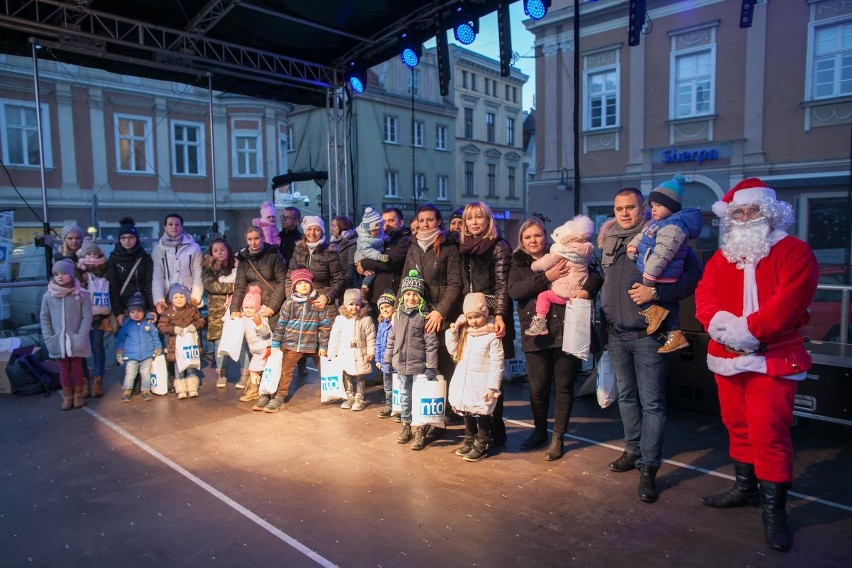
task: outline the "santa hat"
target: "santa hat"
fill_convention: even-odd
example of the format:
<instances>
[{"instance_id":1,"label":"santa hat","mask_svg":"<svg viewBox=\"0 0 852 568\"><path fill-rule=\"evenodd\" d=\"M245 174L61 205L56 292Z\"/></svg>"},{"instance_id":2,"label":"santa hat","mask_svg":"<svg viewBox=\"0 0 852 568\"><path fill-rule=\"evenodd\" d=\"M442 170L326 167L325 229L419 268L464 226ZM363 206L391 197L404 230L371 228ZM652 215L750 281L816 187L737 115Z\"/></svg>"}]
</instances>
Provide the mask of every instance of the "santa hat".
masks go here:
<instances>
[{"instance_id":1,"label":"santa hat","mask_svg":"<svg viewBox=\"0 0 852 568\"><path fill-rule=\"evenodd\" d=\"M777 200L775 191L758 178L748 178L743 180L730 189L720 200L713 204L712 209L715 214L719 217L723 216L727 210L729 204L752 204L757 203L764 199Z\"/></svg>"},{"instance_id":2,"label":"santa hat","mask_svg":"<svg viewBox=\"0 0 852 568\"><path fill-rule=\"evenodd\" d=\"M362 219L362 225L367 231L380 228L382 219L380 214L375 210L371 207L366 207Z\"/></svg>"},{"instance_id":3,"label":"santa hat","mask_svg":"<svg viewBox=\"0 0 852 568\"><path fill-rule=\"evenodd\" d=\"M270 216L277 217L277 211L274 205L271 201L264 201L261 205L260 212L261 210L261 216L264 220Z\"/></svg>"},{"instance_id":4,"label":"santa hat","mask_svg":"<svg viewBox=\"0 0 852 568\"><path fill-rule=\"evenodd\" d=\"M247 308L252 308L256 311L260 310L262 303L261 294L255 291L251 291L246 294L242 302L242 309L244 310Z\"/></svg>"},{"instance_id":5,"label":"santa hat","mask_svg":"<svg viewBox=\"0 0 852 568\"><path fill-rule=\"evenodd\" d=\"M295 291L295 287L298 282L305 281L312 285L313 277L312 272L303 266L300 266L290 272L291 286L291 292Z\"/></svg>"},{"instance_id":6,"label":"santa hat","mask_svg":"<svg viewBox=\"0 0 852 568\"><path fill-rule=\"evenodd\" d=\"M682 202L684 191L683 183L687 180L681 175L677 174L672 179L661 184L648 195L647 201L657 203L667 208L673 213L680 211L682 207Z\"/></svg>"},{"instance_id":7,"label":"santa hat","mask_svg":"<svg viewBox=\"0 0 852 568\"><path fill-rule=\"evenodd\" d=\"M472 314L488 316L489 311L486 296L482 293L470 293L464 298L463 307L463 314L466 315Z\"/></svg>"}]
</instances>

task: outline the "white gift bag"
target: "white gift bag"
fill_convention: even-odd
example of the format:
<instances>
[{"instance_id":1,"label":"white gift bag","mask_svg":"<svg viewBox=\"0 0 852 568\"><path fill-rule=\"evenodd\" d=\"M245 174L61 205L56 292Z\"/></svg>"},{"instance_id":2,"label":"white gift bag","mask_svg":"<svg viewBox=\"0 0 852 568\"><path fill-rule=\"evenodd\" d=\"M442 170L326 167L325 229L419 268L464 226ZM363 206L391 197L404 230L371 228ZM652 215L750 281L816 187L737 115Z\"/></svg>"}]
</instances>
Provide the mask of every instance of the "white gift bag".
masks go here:
<instances>
[{"instance_id":1,"label":"white gift bag","mask_svg":"<svg viewBox=\"0 0 852 568\"><path fill-rule=\"evenodd\" d=\"M324 358L320 361L321 391L321 403L325 403L331 401L345 398L346 396L343 378L342 361L337 357L332 359Z\"/></svg>"},{"instance_id":2,"label":"white gift bag","mask_svg":"<svg viewBox=\"0 0 852 568\"><path fill-rule=\"evenodd\" d=\"M242 318L235 319L231 319L229 310L224 315L224 323L218 347L218 355L227 355L232 361L239 361L244 341L244 327Z\"/></svg>"},{"instance_id":3,"label":"white gift bag","mask_svg":"<svg viewBox=\"0 0 852 568\"><path fill-rule=\"evenodd\" d=\"M445 423L445 410L447 398L447 384L442 376L438 376L438 380L428 380L425 374L414 376L412 391L412 426L433 425L443 427Z\"/></svg>"},{"instance_id":4,"label":"white gift bag","mask_svg":"<svg viewBox=\"0 0 852 568\"><path fill-rule=\"evenodd\" d=\"M398 374L399 373L392 373L392 413L401 413L402 410L400 397L402 386L402 382Z\"/></svg>"},{"instance_id":5,"label":"white gift bag","mask_svg":"<svg viewBox=\"0 0 852 568\"><path fill-rule=\"evenodd\" d=\"M185 332L176 336L175 349L175 355L177 366L177 370L181 373L190 368L201 369L200 355L200 351L197 332L189 333Z\"/></svg>"},{"instance_id":6,"label":"white gift bag","mask_svg":"<svg viewBox=\"0 0 852 568\"><path fill-rule=\"evenodd\" d=\"M153 358L151 373L151 393L158 395L166 395L168 392L168 363L165 356L162 354Z\"/></svg>"},{"instance_id":7,"label":"white gift bag","mask_svg":"<svg viewBox=\"0 0 852 568\"><path fill-rule=\"evenodd\" d=\"M596 392L598 402L601 408L606 408L617 400L618 394L614 369L608 351L604 351L602 357L598 363L596 377Z\"/></svg>"},{"instance_id":8,"label":"white gift bag","mask_svg":"<svg viewBox=\"0 0 852 568\"><path fill-rule=\"evenodd\" d=\"M259 391L259 395L275 395L277 391L281 374L283 359L283 352L280 348L272 349L266 363L260 380Z\"/></svg>"},{"instance_id":9,"label":"white gift bag","mask_svg":"<svg viewBox=\"0 0 852 568\"><path fill-rule=\"evenodd\" d=\"M92 315L107 315L111 313L110 305L109 282L105 277L97 277L89 274L87 286L87 291L89 292L92 306Z\"/></svg>"},{"instance_id":10,"label":"white gift bag","mask_svg":"<svg viewBox=\"0 0 852 568\"><path fill-rule=\"evenodd\" d=\"M588 359L590 350L591 338L591 322L592 300L574 298L566 306L563 333L563 343L562 350L584 361Z\"/></svg>"}]
</instances>

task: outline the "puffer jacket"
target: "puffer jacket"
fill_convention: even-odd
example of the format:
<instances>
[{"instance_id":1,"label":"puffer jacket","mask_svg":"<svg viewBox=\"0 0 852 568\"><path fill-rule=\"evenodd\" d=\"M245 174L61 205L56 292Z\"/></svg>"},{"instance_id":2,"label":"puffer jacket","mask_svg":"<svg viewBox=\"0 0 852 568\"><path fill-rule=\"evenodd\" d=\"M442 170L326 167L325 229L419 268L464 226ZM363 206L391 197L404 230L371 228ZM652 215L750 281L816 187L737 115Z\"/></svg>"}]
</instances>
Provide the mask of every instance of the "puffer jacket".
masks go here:
<instances>
[{"instance_id":1,"label":"puffer jacket","mask_svg":"<svg viewBox=\"0 0 852 568\"><path fill-rule=\"evenodd\" d=\"M411 232L406 226L388 233L389 239L384 248L384 254L388 254L388 262L368 259L361 260L361 265L364 270L375 272L376 276L370 294L370 302L375 305L382 293L388 290L397 291L400 285L404 266L410 246Z\"/></svg>"},{"instance_id":2,"label":"puffer jacket","mask_svg":"<svg viewBox=\"0 0 852 568\"><path fill-rule=\"evenodd\" d=\"M110 300L112 313L117 316L126 312L128 304L133 295L138 291L145 298L147 310L153 312L155 306L152 293L153 261L151 257L144 249L142 243L138 242L131 250L124 249L119 243L113 250L107 261L107 277L110 287ZM136 262L140 258L142 259L131 276L130 272ZM121 290L130 275L130 278L123 292Z\"/></svg>"},{"instance_id":3,"label":"puffer jacket","mask_svg":"<svg viewBox=\"0 0 852 568\"><path fill-rule=\"evenodd\" d=\"M154 248L151 255L153 263L152 292L154 303L167 303L167 294L171 285L177 283L181 284L189 289L191 298L201 305L204 291L202 281L201 252L200 248L191 235L183 233L181 243L175 248L158 243Z\"/></svg>"},{"instance_id":4,"label":"puffer jacket","mask_svg":"<svg viewBox=\"0 0 852 568\"><path fill-rule=\"evenodd\" d=\"M288 298L291 290L291 284L289 275L293 270L303 266L312 272L313 278L313 287L320 294L326 295L331 304L342 297L345 287L345 275L337 253L330 249L327 244L321 244L311 253L305 242L296 245L288 267L288 273L286 283L286 290Z\"/></svg>"},{"instance_id":5,"label":"puffer jacket","mask_svg":"<svg viewBox=\"0 0 852 568\"><path fill-rule=\"evenodd\" d=\"M700 208L686 208L659 221L651 220L639 235L632 240L628 247L635 246L638 254L636 266L643 275L644 284L652 286L656 283L671 283L676 281L683 272L689 239L694 239L699 236L702 224Z\"/></svg>"},{"instance_id":6,"label":"puffer jacket","mask_svg":"<svg viewBox=\"0 0 852 568\"><path fill-rule=\"evenodd\" d=\"M267 349L270 345L272 340L272 333L267 318L261 318L261 325L256 325L252 318L247 317L243 317L242 320L244 327L244 335L248 349L251 355L249 366L249 371L262 372L265 367L265 361L264 357Z\"/></svg>"},{"instance_id":7,"label":"puffer jacket","mask_svg":"<svg viewBox=\"0 0 852 568\"><path fill-rule=\"evenodd\" d=\"M330 314L331 304L321 311L312 304L309 299L304 301L297 301L291 298L285 301L280 310L278 321L273 334L272 345L288 351L311 354L328 347L331 324Z\"/></svg>"},{"instance_id":8,"label":"puffer jacket","mask_svg":"<svg viewBox=\"0 0 852 568\"><path fill-rule=\"evenodd\" d=\"M373 369L369 358L374 358L376 351L376 329L370 314L369 306L364 306L353 319L339 314L335 319L331 332L328 350L328 358L339 357L342 364L342 368L348 375L368 375Z\"/></svg>"},{"instance_id":9,"label":"puffer jacket","mask_svg":"<svg viewBox=\"0 0 852 568\"><path fill-rule=\"evenodd\" d=\"M338 254L340 264L345 272L345 281L344 290L355 287L359 277L354 265L354 261L357 245L357 238L355 229L350 229L342 233L339 239L329 244L329 248Z\"/></svg>"},{"instance_id":10,"label":"puffer jacket","mask_svg":"<svg viewBox=\"0 0 852 568\"><path fill-rule=\"evenodd\" d=\"M205 322L198 309L190 304L186 304L183 308L178 308L172 305L168 305L159 318L157 324L157 329L166 337L167 343L167 349L166 358L168 362L175 362L176 339L175 326L185 328L192 324L196 329L196 335L205 326Z\"/></svg>"},{"instance_id":11,"label":"puffer jacket","mask_svg":"<svg viewBox=\"0 0 852 568\"><path fill-rule=\"evenodd\" d=\"M259 288L261 295L261 303L275 312L279 311L285 298L286 264L277 247L265 243L258 252L252 253L246 248L239 251L236 256L237 260L237 269L232 300L235 310L240 309L248 287L253 285Z\"/></svg>"},{"instance_id":12,"label":"puffer jacket","mask_svg":"<svg viewBox=\"0 0 852 568\"><path fill-rule=\"evenodd\" d=\"M376 335L376 343L375 360L383 372L387 373L391 372L388 364L384 363L384 355L386 350L388 338L392 328L392 319L381 319L378 323Z\"/></svg>"},{"instance_id":13,"label":"puffer jacket","mask_svg":"<svg viewBox=\"0 0 852 568\"><path fill-rule=\"evenodd\" d=\"M414 239L410 246L402 274L408 274L410 270L416 269L424 279L428 296L426 299L432 309L437 311L443 316L442 331L448 328L449 324L453 322L461 312L462 296L462 274L459 254L456 246L442 242L437 241L425 252ZM440 251L435 251L440 244Z\"/></svg>"},{"instance_id":14,"label":"puffer jacket","mask_svg":"<svg viewBox=\"0 0 852 568\"><path fill-rule=\"evenodd\" d=\"M152 358L156 349L162 350L162 344L156 327L151 321L144 319L138 322L127 317L116 336L115 350L117 354L122 354L127 360L140 361Z\"/></svg>"},{"instance_id":15,"label":"puffer jacket","mask_svg":"<svg viewBox=\"0 0 852 568\"><path fill-rule=\"evenodd\" d=\"M236 275L236 265L230 272L209 254L205 254L202 259L202 280L207 295L208 317L208 324L207 337L208 341L214 342L220 339L224 323L223 319L227 310L227 299L234 291ZM222 277L231 282L219 282Z\"/></svg>"},{"instance_id":16,"label":"puffer jacket","mask_svg":"<svg viewBox=\"0 0 852 568\"><path fill-rule=\"evenodd\" d=\"M461 358L457 361L453 377L449 385L448 402L457 412L479 415L491 415L496 405L496 399L490 403L486 403L484 399L489 390L499 391L503 374L504 358L502 343L493 331L477 335L467 334ZM446 345L451 354L455 353L458 346L459 334L455 329L448 329L445 335Z\"/></svg>"},{"instance_id":17,"label":"puffer jacket","mask_svg":"<svg viewBox=\"0 0 852 568\"><path fill-rule=\"evenodd\" d=\"M89 357L91 353L90 333L92 322L92 313L91 302L88 292L84 289L80 289L78 293L72 292L61 298L53 298L48 290L43 296L40 313L40 323L45 346L51 358L56 359L71 357Z\"/></svg>"},{"instance_id":18,"label":"puffer jacket","mask_svg":"<svg viewBox=\"0 0 852 568\"><path fill-rule=\"evenodd\" d=\"M415 375L424 373L426 369L437 369L438 363L438 351L439 343L437 334L425 332L425 318L416 309L408 313L400 308L394 315L393 323L384 355L383 362L389 365L392 370L402 375Z\"/></svg>"}]
</instances>

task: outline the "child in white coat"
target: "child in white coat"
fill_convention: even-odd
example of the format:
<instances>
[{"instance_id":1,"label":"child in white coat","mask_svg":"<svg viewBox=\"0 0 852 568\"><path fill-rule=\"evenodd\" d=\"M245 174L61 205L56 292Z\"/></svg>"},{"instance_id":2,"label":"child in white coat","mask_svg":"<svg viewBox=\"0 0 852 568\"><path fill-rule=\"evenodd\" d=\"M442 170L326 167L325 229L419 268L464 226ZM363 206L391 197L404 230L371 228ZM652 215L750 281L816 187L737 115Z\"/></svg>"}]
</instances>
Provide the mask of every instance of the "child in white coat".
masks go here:
<instances>
[{"instance_id":1,"label":"child in white coat","mask_svg":"<svg viewBox=\"0 0 852 568\"><path fill-rule=\"evenodd\" d=\"M491 440L492 416L500 390L504 361L502 342L496 336L494 323L489 319L487 299L483 293L470 293L465 298L463 305L463 314L446 332L445 336L447 348L457 364L449 387L448 400L452 408L464 417L465 433L463 445L455 453L463 457L465 461L474 462L486 457Z\"/></svg>"},{"instance_id":2,"label":"child in white coat","mask_svg":"<svg viewBox=\"0 0 852 568\"><path fill-rule=\"evenodd\" d=\"M345 291L343 303L332 326L328 351L328 358L339 356L342 364L344 383L347 397L341 405L341 409L350 409L354 411L364 410L364 393L366 376L372 371L371 361L375 358L376 340L376 329L370 314L369 306L364 304L360 289L350 289Z\"/></svg>"},{"instance_id":3,"label":"child in white coat","mask_svg":"<svg viewBox=\"0 0 852 568\"><path fill-rule=\"evenodd\" d=\"M267 318L259 316L262 303L261 293L255 290L251 290L245 296L242 303L242 310L244 329L244 336L250 357L249 368L249 379L243 395L238 399L242 402L251 402L259 399L259 386L265 365L266 353L272 342L272 332Z\"/></svg>"}]
</instances>

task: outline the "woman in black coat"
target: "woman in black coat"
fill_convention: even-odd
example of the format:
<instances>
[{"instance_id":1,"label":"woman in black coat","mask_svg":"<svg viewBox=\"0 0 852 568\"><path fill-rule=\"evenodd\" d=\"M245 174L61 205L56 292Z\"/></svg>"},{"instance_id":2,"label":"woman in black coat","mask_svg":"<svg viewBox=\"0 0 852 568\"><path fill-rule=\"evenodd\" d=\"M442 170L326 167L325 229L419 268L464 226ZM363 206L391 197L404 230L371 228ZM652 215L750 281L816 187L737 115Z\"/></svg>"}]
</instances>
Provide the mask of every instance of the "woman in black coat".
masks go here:
<instances>
[{"instance_id":1,"label":"woman in black coat","mask_svg":"<svg viewBox=\"0 0 852 568\"><path fill-rule=\"evenodd\" d=\"M551 388L555 388L556 395L553 434L550 444L545 453L545 459L552 461L561 458L563 454L563 436L566 431L573 405L573 393L577 374L582 365L581 360L562 351L563 328L565 315L565 307L553 303L546 317L548 334L535 336L522 335L522 342L530 388L530 402L533 415L534 431L521 445L521 451L530 451L548 442L547 419ZM538 219L532 218L524 222L519 232L519 246L513 255L509 278L509 294L516 303L522 329L527 329L535 315L535 305L538 294L548 289L551 282L568 273L567 262L562 260L546 272L532 271L531 264L548 252L549 244L544 226ZM590 271L589 277L576 297L588 299L595 297L602 284L602 278L594 271Z\"/></svg>"},{"instance_id":2,"label":"woman in black coat","mask_svg":"<svg viewBox=\"0 0 852 568\"><path fill-rule=\"evenodd\" d=\"M285 298L285 291L286 271L285 262L277 246L265 243L262 229L252 225L246 231L245 235L247 246L237 253L237 269L231 305L233 307L231 313L232 317L242 317L241 310L243 300L250 286L258 288L261 295L262 307L258 315L269 318L277 314Z\"/></svg>"},{"instance_id":3,"label":"woman in black coat","mask_svg":"<svg viewBox=\"0 0 852 568\"><path fill-rule=\"evenodd\" d=\"M129 218L121 218L118 240L107 261L107 278L110 290L110 303L112 312L115 316L119 326L123 324L127 307L134 294L138 291L144 298L150 319L156 320L156 312L154 306L152 292L153 260L143 247L133 220Z\"/></svg>"},{"instance_id":4,"label":"woman in black coat","mask_svg":"<svg viewBox=\"0 0 852 568\"><path fill-rule=\"evenodd\" d=\"M286 288L287 296L291 293L289 274L294 270L301 267L307 268L313 275L313 287L318 293L317 299L313 303L321 310L325 309L326 305L342 299L345 288L345 274L337 253L333 251L325 241L325 230L324 223L320 217L314 216L306 216L302 222L303 238L296 246L288 265L288 274Z\"/></svg>"}]
</instances>

